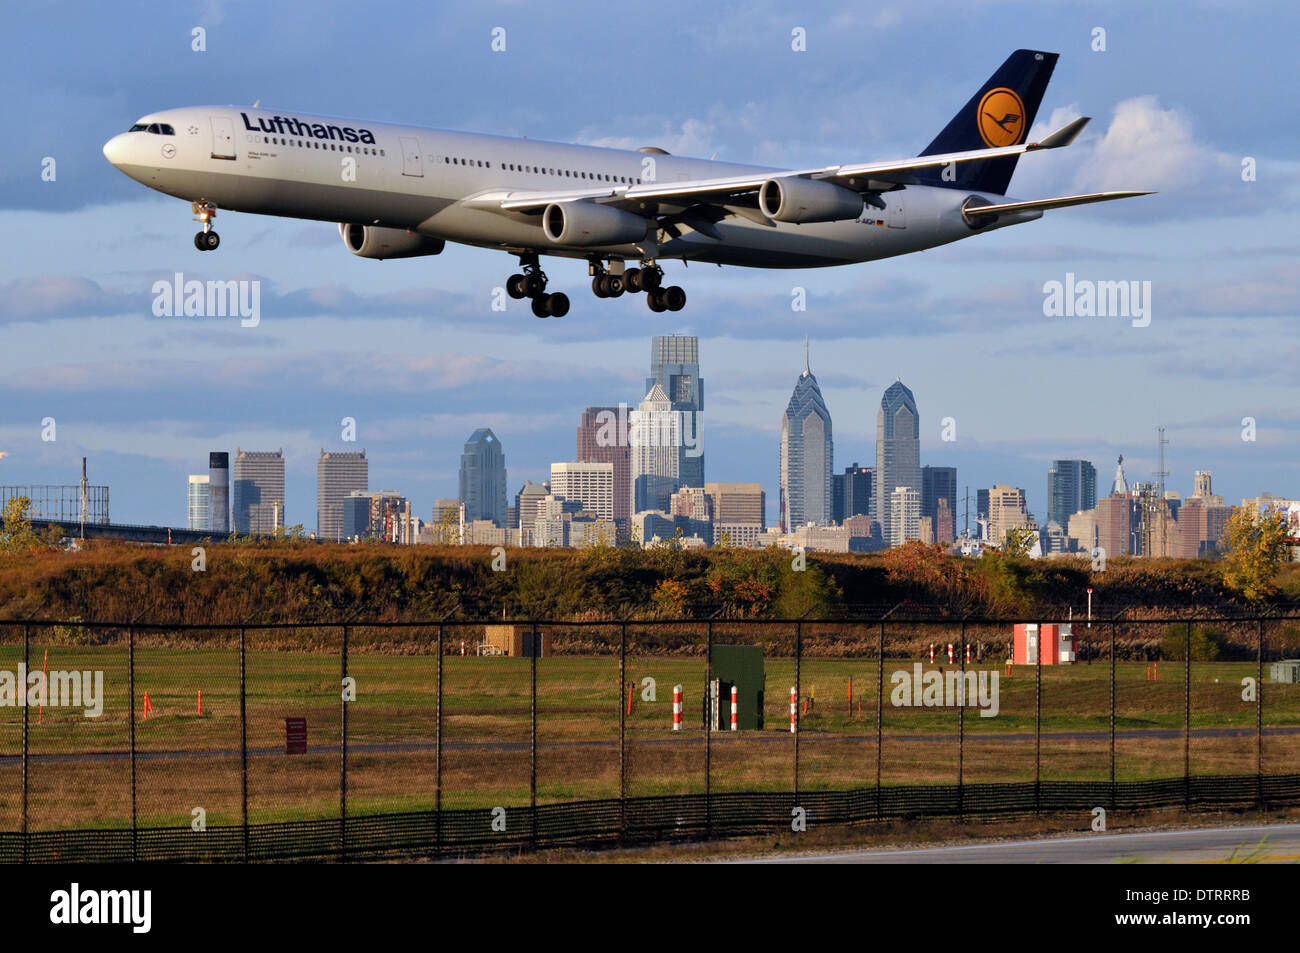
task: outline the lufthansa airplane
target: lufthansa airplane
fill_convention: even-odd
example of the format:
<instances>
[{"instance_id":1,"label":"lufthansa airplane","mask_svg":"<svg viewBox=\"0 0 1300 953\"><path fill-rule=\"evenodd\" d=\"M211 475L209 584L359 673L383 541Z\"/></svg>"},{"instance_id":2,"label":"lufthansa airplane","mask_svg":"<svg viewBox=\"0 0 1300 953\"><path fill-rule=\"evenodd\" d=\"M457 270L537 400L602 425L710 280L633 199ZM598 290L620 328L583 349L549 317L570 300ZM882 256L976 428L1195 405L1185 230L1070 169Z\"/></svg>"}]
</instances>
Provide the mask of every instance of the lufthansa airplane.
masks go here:
<instances>
[{"instance_id":1,"label":"lufthansa airplane","mask_svg":"<svg viewBox=\"0 0 1300 953\"><path fill-rule=\"evenodd\" d=\"M1070 145L1089 120L1080 117L1038 142L1026 142L1058 54L1021 50L1014 52L918 157L792 171L670 155L657 147L621 150L239 107L186 107L149 114L107 142L102 151L115 167L146 186L189 201L203 229L193 239L198 250L216 250L220 239L211 226L218 209L337 222L343 242L355 256L378 259L439 255L448 241L505 251L518 257L521 269L505 283L512 298L529 298L536 317L562 317L570 308L565 293L548 293L541 255L587 260L598 298L643 291L652 312L679 311L686 303L681 287L664 285L663 260L768 268L804 268L859 263L919 251L1042 216L1042 210L1148 194L1124 190L1019 202L1005 195L1020 154Z\"/></svg>"}]
</instances>

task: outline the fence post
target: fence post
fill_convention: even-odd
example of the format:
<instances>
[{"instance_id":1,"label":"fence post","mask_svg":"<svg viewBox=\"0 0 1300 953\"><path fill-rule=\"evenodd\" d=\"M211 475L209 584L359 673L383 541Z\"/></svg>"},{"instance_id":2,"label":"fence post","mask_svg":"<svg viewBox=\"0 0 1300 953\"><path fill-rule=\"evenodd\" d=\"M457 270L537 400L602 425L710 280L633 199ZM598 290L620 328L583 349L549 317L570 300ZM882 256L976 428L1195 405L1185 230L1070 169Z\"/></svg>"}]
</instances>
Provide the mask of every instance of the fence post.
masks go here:
<instances>
[{"instance_id":1,"label":"fence post","mask_svg":"<svg viewBox=\"0 0 1300 953\"><path fill-rule=\"evenodd\" d=\"M1256 750L1257 800L1260 810L1265 810L1266 806L1264 798L1262 778L1262 724L1263 702L1263 649L1265 633L1265 625L1262 615L1258 620L1257 645L1256 713Z\"/></svg>"},{"instance_id":2,"label":"fence post","mask_svg":"<svg viewBox=\"0 0 1300 953\"><path fill-rule=\"evenodd\" d=\"M1044 640L1044 624L1040 621L1037 625L1037 646L1035 672L1035 763L1034 806L1035 814L1040 813L1041 805L1041 685L1042 659Z\"/></svg>"},{"instance_id":3,"label":"fence post","mask_svg":"<svg viewBox=\"0 0 1300 953\"><path fill-rule=\"evenodd\" d=\"M876 776L875 781L876 819L880 820L882 816L882 794L881 790L882 776L882 755L883 685L884 649L885 624L883 619L879 622L878 643L877 715L876 732Z\"/></svg>"},{"instance_id":4,"label":"fence post","mask_svg":"<svg viewBox=\"0 0 1300 953\"><path fill-rule=\"evenodd\" d=\"M247 743L246 678L246 630L242 626L239 630L239 672L240 718L241 774L241 818L243 857L244 862L248 862L250 841L249 832L248 803L248 747Z\"/></svg>"},{"instance_id":5,"label":"fence post","mask_svg":"<svg viewBox=\"0 0 1300 953\"><path fill-rule=\"evenodd\" d=\"M1191 802L1190 781L1190 677L1192 660L1191 641L1192 624L1189 619L1186 623L1184 685L1184 782L1185 810L1189 810Z\"/></svg>"},{"instance_id":6,"label":"fence post","mask_svg":"<svg viewBox=\"0 0 1300 953\"><path fill-rule=\"evenodd\" d=\"M626 673L627 623L622 621L620 629L619 690L617 701L620 715L619 728L619 843L624 842L626 835L626 708L623 698L623 693L627 686Z\"/></svg>"},{"instance_id":7,"label":"fence post","mask_svg":"<svg viewBox=\"0 0 1300 953\"><path fill-rule=\"evenodd\" d=\"M135 639L134 626L128 626L128 678L130 707L129 724L130 772L131 806L131 852L132 862L136 862L138 858L137 812L136 741L135 694L135 670L134 649Z\"/></svg>"},{"instance_id":8,"label":"fence post","mask_svg":"<svg viewBox=\"0 0 1300 953\"><path fill-rule=\"evenodd\" d=\"M530 844L535 851L537 845L537 663L541 639L535 619L531 625L530 679Z\"/></svg>"},{"instance_id":9,"label":"fence post","mask_svg":"<svg viewBox=\"0 0 1300 953\"><path fill-rule=\"evenodd\" d=\"M23 703L22 742L22 776L21 809L22 863L27 863L29 858L29 830L28 826L29 810L29 723L28 706ZM25 624L23 642L23 671L30 671L30 624ZM27 684L17 685L17 691L26 694Z\"/></svg>"},{"instance_id":10,"label":"fence post","mask_svg":"<svg viewBox=\"0 0 1300 953\"><path fill-rule=\"evenodd\" d=\"M436 686L435 727L435 853L440 855L442 843L442 739L443 716L442 709L443 694L444 626L440 621L437 630L437 663Z\"/></svg>"},{"instance_id":11,"label":"fence post","mask_svg":"<svg viewBox=\"0 0 1300 953\"><path fill-rule=\"evenodd\" d=\"M711 771L711 743L712 729L711 706L712 699L711 694L712 677L711 668L711 658L713 643L713 627L710 620L706 625L706 673L704 691L705 704L704 709L706 736L705 767L705 793L706 839L710 839L712 835Z\"/></svg>"},{"instance_id":12,"label":"fence post","mask_svg":"<svg viewBox=\"0 0 1300 953\"><path fill-rule=\"evenodd\" d=\"M340 752L340 815L339 846L340 860L346 860L347 847L346 840L347 812L347 760L348 738L348 713L343 684L348 672L348 656L349 628L345 625L342 629L342 637L340 663L341 667L340 686L341 739Z\"/></svg>"},{"instance_id":13,"label":"fence post","mask_svg":"<svg viewBox=\"0 0 1300 953\"><path fill-rule=\"evenodd\" d=\"M1109 725L1109 763L1110 807L1111 811L1115 811L1116 783L1116 759L1115 755L1116 725L1116 623L1112 620L1110 626L1110 698Z\"/></svg>"},{"instance_id":14,"label":"fence post","mask_svg":"<svg viewBox=\"0 0 1300 953\"><path fill-rule=\"evenodd\" d=\"M801 662L802 654L802 631L801 622L796 622L795 663L796 703L796 730L794 734L793 763L793 780L794 798L797 804L799 793L799 760L800 736L802 732L801 718L802 712Z\"/></svg>"},{"instance_id":15,"label":"fence post","mask_svg":"<svg viewBox=\"0 0 1300 953\"><path fill-rule=\"evenodd\" d=\"M966 650L966 623L964 619L961 623L960 638L961 642L960 649L960 694L958 700L958 718L959 722L958 745L957 811L959 819L963 814L964 776L964 714L967 700L965 696Z\"/></svg>"}]
</instances>

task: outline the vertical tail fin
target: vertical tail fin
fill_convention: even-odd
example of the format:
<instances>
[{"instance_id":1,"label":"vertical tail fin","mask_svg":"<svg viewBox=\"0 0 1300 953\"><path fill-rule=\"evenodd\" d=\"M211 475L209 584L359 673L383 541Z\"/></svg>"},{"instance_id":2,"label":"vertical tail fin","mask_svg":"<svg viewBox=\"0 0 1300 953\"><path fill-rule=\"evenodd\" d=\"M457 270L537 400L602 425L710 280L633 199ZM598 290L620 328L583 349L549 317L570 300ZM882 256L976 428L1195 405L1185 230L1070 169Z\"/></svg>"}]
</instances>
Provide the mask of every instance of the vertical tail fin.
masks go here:
<instances>
[{"instance_id":1,"label":"vertical tail fin","mask_svg":"<svg viewBox=\"0 0 1300 953\"><path fill-rule=\"evenodd\" d=\"M1023 141L1034 121L1059 54L1021 49L1011 54L920 155L929 155L1014 145ZM916 177L922 184L1005 195L1018 159L1013 156L957 164L948 170L938 169L917 173Z\"/></svg>"}]
</instances>

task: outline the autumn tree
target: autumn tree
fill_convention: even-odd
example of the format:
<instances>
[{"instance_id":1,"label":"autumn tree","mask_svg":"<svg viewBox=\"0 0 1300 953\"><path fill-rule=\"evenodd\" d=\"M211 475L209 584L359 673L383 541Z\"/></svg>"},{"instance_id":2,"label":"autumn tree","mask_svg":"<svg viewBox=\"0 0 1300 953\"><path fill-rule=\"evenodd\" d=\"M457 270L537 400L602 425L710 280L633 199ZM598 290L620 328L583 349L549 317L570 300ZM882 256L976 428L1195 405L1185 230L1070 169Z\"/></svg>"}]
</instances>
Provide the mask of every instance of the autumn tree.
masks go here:
<instances>
[{"instance_id":1,"label":"autumn tree","mask_svg":"<svg viewBox=\"0 0 1300 953\"><path fill-rule=\"evenodd\" d=\"M1224 581L1239 591L1251 602L1261 601L1274 592L1272 583L1282 563L1288 559L1293 545L1285 511L1275 507L1250 504L1236 509L1227 522L1221 541L1225 551Z\"/></svg>"}]
</instances>

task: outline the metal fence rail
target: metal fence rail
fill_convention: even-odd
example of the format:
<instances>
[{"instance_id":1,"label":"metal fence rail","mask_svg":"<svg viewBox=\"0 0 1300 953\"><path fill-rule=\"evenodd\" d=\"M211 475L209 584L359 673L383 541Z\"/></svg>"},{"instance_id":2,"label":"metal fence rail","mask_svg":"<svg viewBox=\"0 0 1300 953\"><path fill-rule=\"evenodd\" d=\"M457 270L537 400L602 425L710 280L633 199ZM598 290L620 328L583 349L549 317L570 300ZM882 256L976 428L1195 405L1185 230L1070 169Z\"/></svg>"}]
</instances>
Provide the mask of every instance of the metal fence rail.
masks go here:
<instances>
[{"instance_id":1,"label":"metal fence rail","mask_svg":"<svg viewBox=\"0 0 1300 953\"><path fill-rule=\"evenodd\" d=\"M1105 703L1090 713L1064 678L1046 678L1041 660L1016 676L1012 730L993 731L963 703L948 710L902 712L886 703L892 681L935 643L953 673L1002 664L1014 621L1009 619L675 620L612 622L360 622L227 626L0 620L0 671L45 669L49 658L102 666L104 721L82 720L51 706L0 708L0 862L340 859L388 854L438 855L565 846L602 846L789 831L796 812L811 826L941 816L1006 816L1071 811L1300 805L1300 774L1291 773L1300 744L1300 686L1264 684L1264 664L1293 647L1300 615L1097 621L1076 641ZM765 731L733 733L707 716L714 649L728 643L761 645L768 664ZM518 626L534 648L512 668L485 658L465 663L484 624ZM637 700L647 670L687 684L689 731L671 731L665 696L648 709ZM307 756L287 755L276 733L283 713L310 708L315 740ZM218 687L204 720L202 686L194 719L170 710L191 668ZM1194 627L1226 626L1232 660L1206 663L1195 658ZM167 684L169 715L150 724L145 700ZM1137 777L1147 747L1165 756L1161 776ZM815 681L843 686L848 696L813 697ZM183 821L192 804L211 807L212 823ZM793 731L785 731L786 685L794 687ZM423 681L393 689L390 683L417 668ZM1181 661L1143 662L1173 650ZM914 773L947 776L915 784Z\"/></svg>"}]
</instances>

